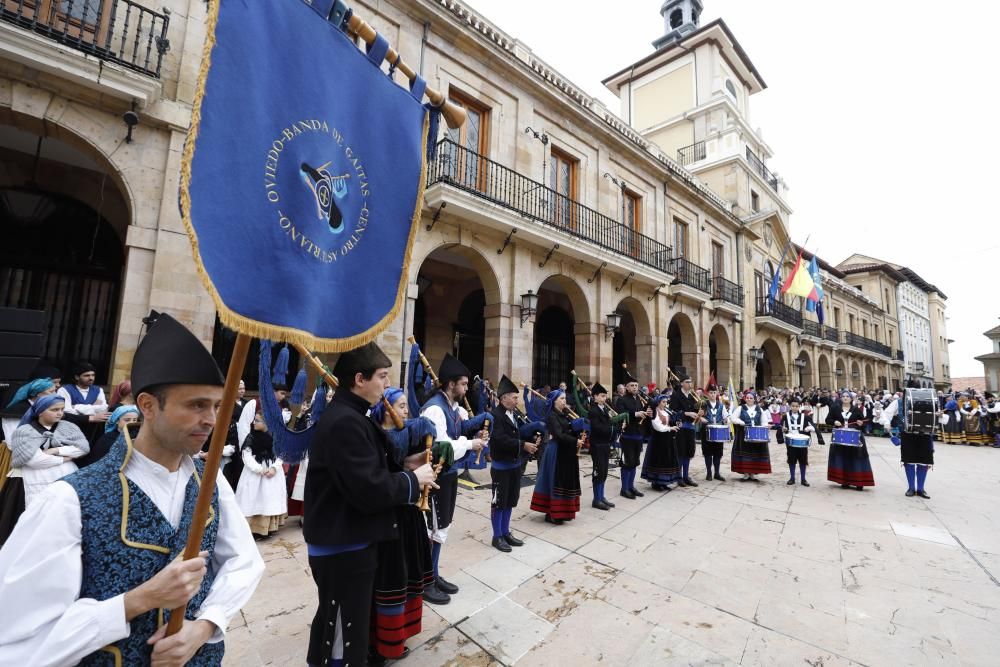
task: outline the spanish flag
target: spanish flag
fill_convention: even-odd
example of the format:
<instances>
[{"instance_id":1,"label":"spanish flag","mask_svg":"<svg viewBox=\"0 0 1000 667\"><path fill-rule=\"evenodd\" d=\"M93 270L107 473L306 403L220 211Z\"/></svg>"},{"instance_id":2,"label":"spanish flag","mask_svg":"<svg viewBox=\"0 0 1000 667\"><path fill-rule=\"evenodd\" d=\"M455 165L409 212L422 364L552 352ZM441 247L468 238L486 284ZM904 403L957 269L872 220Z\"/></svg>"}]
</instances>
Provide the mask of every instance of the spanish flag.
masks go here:
<instances>
[{"instance_id":1,"label":"spanish flag","mask_svg":"<svg viewBox=\"0 0 1000 667\"><path fill-rule=\"evenodd\" d=\"M815 284L810 274L808 264L803 258L801 248L795 266L788 276L781 290L782 295L787 294L803 297L810 301L818 301L819 299Z\"/></svg>"}]
</instances>

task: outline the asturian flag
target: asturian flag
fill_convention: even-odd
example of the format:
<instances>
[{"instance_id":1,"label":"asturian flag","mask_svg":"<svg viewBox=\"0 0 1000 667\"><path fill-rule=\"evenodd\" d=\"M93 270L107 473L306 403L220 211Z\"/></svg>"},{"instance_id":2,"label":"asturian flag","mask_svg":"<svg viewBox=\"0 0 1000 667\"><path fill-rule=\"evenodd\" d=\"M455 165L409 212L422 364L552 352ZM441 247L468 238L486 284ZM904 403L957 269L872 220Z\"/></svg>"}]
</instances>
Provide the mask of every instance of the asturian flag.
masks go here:
<instances>
[{"instance_id":1,"label":"asturian flag","mask_svg":"<svg viewBox=\"0 0 1000 667\"><path fill-rule=\"evenodd\" d=\"M182 166L179 201L198 269L225 325L250 336L295 343L320 351L343 351L371 340L388 326L403 305L412 244L422 203L427 135L433 119L421 102L426 85L419 77L406 90L380 70L389 45L380 35L364 54L341 29L342 14L331 19L332 0L217 0L208 4L207 38Z\"/></svg>"}]
</instances>

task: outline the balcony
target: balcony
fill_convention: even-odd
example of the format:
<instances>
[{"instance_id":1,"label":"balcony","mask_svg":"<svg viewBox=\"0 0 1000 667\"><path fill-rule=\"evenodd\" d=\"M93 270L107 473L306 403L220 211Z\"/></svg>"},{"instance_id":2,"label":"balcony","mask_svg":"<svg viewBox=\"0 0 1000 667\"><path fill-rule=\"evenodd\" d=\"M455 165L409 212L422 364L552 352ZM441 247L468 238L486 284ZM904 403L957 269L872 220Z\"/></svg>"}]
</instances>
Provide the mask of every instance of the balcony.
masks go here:
<instances>
[{"instance_id":1,"label":"balcony","mask_svg":"<svg viewBox=\"0 0 1000 667\"><path fill-rule=\"evenodd\" d=\"M712 283L710 271L697 265L681 256L669 260L668 267L668 272L674 274L675 278L671 281L668 293L685 299L695 304L701 304L705 302L712 291Z\"/></svg>"},{"instance_id":2,"label":"balcony","mask_svg":"<svg viewBox=\"0 0 1000 667\"><path fill-rule=\"evenodd\" d=\"M864 352L888 358L892 358L892 350L886 345L872 339L848 331L844 333L843 344Z\"/></svg>"},{"instance_id":3,"label":"balcony","mask_svg":"<svg viewBox=\"0 0 1000 667\"><path fill-rule=\"evenodd\" d=\"M831 347L839 344L840 338L840 334L839 330L833 327L825 326L824 329L824 336L827 341L832 344Z\"/></svg>"},{"instance_id":4,"label":"balcony","mask_svg":"<svg viewBox=\"0 0 1000 667\"><path fill-rule=\"evenodd\" d=\"M706 159L707 154L705 141L701 141L677 150L677 161L683 166L687 166L696 162Z\"/></svg>"},{"instance_id":5,"label":"balcony","mask_svg":"<svg viewBox=\"0 0 1000 667\"><path fill-rule=\"evenodd\" d=\"M817 322L810 320L803 320L803 336L810 337L821 341L823 338L821 325Z\"/></svg>"},{"instance_id":6,"label":"balcony","mask_svg":"<svg viewBox=\"0 0 1000 667\"><path fill-rule=\"evenodd\" d=\"M0 20L44 37L68 48L94 57L101 61L113 63L150 77L159 78L163 56L169 49L167 34L169 23L169 10L159 13L130 0L0 0ZM22 55L19 61L29 57L43 61L52 55L32 55L33 44L14 44L17 34L0 38Z\"/></svg>"},{"instance_id":7,"label":"balcony","mask_svg":"<svg viewBox=\"0 0 1000 667\"><path fill-rule=\"evenodd\" d=\"M803 318L801 312L777 300L772 300L768 295L757 298L756 309L756 322L759 327L768 328L787 335L797 335L802 333L803 327Z\"/></svg>"},{"instance_id":8,"label":"balcony","mask_svg":"<svg viewBox=\"0 0 1000 667\"><path fill-rule=\"evenodd\" d=\"M749 147L746 148L746 158L751 170L758 174L777 194L778 191L778 182L776 177L769 171L765 165Z\"/></svg>"},{"instance_id":9,"label":"balcony","mask_svg":"<svg viewBox=\"0 0 1000 667\"><path fill-rule=\"evenodd\" d=\"M544 185L449 140L438 142L436 158L427 164L427 187L443 184L467 193L478 202L485 202L505 209L541 225L541 229L535 230L534 240L540 244L551 244L559 239L557 232L591 243L616 255L615 260L628 259L662 273L671 273L677 268L684 270L686 275L677 277L682 281L697 283L701 279L693 268L675 267L676 261L671 256L671 248ZM496 224L496 215L479 207L471 207L470 215L476 216L486 224ZM442 197L427 193L428 204L434 205ZM495 226L505 233L511 229L509 224ZM593 260L595 254L591 251L579 256ZM710 292L707 284L703 291ZM532 233L530 227L523 230Z\"/></svg>"},{"instance_id":10,"label":"balcony","mask_svg":"<svg viewBox=\"0 0 1000 667\"><path fill-rule=\"evenodd\" d=\"M905 363L904 354L903 350L896 349L894 355L891 360L891 363L898 365L902 365Z\"/></svg>"},{"instance_id":11,"label":"balcony","mask_svg":"<svg viewBox=\"0 0 1000 667\"><path fill-rule=\"evenodd\" d=\"M715 276L712 280L712 298L714 302L714 307L728 313L734 317L741 317L743 313L744 299L744 294L739 285L726 279L721 276Z\"/></svg>"}]
</instances>

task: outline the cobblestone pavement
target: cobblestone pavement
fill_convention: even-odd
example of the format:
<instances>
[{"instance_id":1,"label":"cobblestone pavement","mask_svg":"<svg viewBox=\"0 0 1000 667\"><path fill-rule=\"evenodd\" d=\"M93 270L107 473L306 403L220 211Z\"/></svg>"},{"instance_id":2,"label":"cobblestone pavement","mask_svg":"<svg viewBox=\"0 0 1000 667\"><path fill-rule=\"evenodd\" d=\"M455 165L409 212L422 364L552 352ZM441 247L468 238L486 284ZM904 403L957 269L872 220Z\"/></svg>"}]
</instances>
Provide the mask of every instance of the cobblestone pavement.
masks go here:
<instances>
[{"instance_id":1,"label":"cobblestone pavement","mask_svg":"<svg viewBox=\"0 0 1000 667\"><path fill-rule=\"evenodd\" d=\"M443 551L442 572L462 589L446 607L424 606L423 632L407 642L412 654L398 664L406 667L448 665L807 665L1000 665L1000 449L937 445L937 466L928 476L929 501L904 496L906 485L897 450L887 439L870 438L869 445L877 486L859 493L825 482L827 447L811 447L810 487L788 486L784 447L771 443L772 473L759 484L738 482L724 459L725 482L705 481L702 459L693 460L692 475L701 486L657 494L640 480L645 497L634 501L618 497L618 479L608 480L609 498L618 506L607 513L590 508L589 458L581 458L584 509L574 522L555 527L528 510L531 488L523 488L512 531L525 539L525 546L505 555L490 547L489 490L461 490L451 539ZM303 665L315 594L300 529L293 523L260 547L269 567L259 589L228 632L226 665Z\"/></svg>"}]
</instances>

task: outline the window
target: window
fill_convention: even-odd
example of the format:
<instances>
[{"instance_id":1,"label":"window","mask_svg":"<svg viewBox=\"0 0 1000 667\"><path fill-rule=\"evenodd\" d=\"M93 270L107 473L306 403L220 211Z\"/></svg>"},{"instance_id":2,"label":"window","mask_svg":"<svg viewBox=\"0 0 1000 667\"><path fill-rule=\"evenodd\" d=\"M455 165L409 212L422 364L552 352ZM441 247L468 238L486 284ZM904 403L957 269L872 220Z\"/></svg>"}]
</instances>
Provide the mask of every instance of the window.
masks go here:
<instances>
[{"instance_id":1,"label":"window","mask_svg":"<svg viewBox=\"0 0 1000 667\"><path fill-rule=\"evenodd\" d=\"M670 13L669 21L671 29L679 28L682 24L683 20L683 14L681 9L677 9Z\"/></svg>"},{"instance_id":2,"label":"window","mask_svg":"<svg viewBox=\"0 0 1000 667\"><path fill-rule=\"evenodd\" d=\"M725 86L728 93L736 100L738 99L737 91L732 81L727 78L725 82Z\"/></svg>"},{"instance_id":3,"label":"window","mask_svg":"<svg viewBox=\"0 0 1000 667\"><path fill-rule=\"evenodd\" d=\"M553 202L553 223L567 227L575 227L573 202L577 199L577 171L578 161L567 154L554 147L551 152L551 158L549 170L549 187L556 192L555 202Z\"/></svg>"},{"instance_id":4,"label":"window","mask_svg":"<svg viewBox=\"0 0 1000 667\"><path fill-rule=\"evenodd\" d=\"M447 138L455 143L444 146L446 153L443 159L447 160L450 176L464 185L479 190L485 190L485 164L482 159L488 154L489 142L489 109L480 103L452 89L450 93L450 99L467 111L467 121L459 128L447 128Z\"/></svg>"},{"instance_id":5,"label":"window","mask_svg":"<svg viewBox=\"0 0 1000 667\"><path fill-rule=\"evenodd\" d=\"M31 20L75 38L87 44L105 45L107 38L113 6L112 0L14 0L0 0L0 11L19 12L20 17L25 20Z\"/></svg>"},{"instance_id":6,"label":"window","mask_svg":"<svg viewBox=\"0 0 1000 667\"><path fill-rule=\"evenodd\" d=\"M866 338L868 338L868 322L863 320L862 321L862 336Z\"/></svg>"},{"instance_id":7,"label":"window","mask_svg":"<svg viewBox=\"0 0 1000 667\"><path fill-rule=\"evenodd\" d=\"M760 198L758 193L752 190L751 191L751 211L755 213L760 211Z\"/></svg>"},{"instance_id":8,"label":"window","mask_svg":"<svg viewBox=\"0 0 1000 667\"><path fill-rule=\"evenodd\" d=\"M674 221L675 225L674 248L674 253L675 257L688 257L688 224L675 218Z\"/></svg>"},{"instance_id":9,"label":"window","mask_svg":"<svg viewBox=\"0 0 1000 667\"><path fill-rule=\"evenodd\" d=\"M889 288L885 288L885 308L888 314L892 315L890 296Z\"/></svg>"},{"instance_id":10,"label":"window","mask_svg":"<svg viewBox=\"0 0 1000 667\"><path fill-rule=\"evenodd\" d=\"M834 327L839 330L841 327L840 309L835 307L834 310Z\"/></svg>"},{"instance_id":11,"label":"window","mask_svg":"<svg viewBox=\"0 0 1000 667\"><path fill-rule=\"evenodd\" d=\"M879 337L880 331L879 327L876 323L874 326L874 338L875 340L880 342L880 335Z\"/></svg>"},{"instance_id":12,"label":"window","mask_svg":"<svg viewBox=\"0 0 1000 667\"><path fill-rule=\"evenodd\" d=\"M854 321L854 317L853 313L848 315L849 319L849 332L854 333L855 328Z\"/></svg>"},{"instance_id":13,"label":"window","mask_svg":"<svg viewBox=\"0 0 1000 667\"><path fill-rule=\"evenodd\" d=\"M641 210L642 198L638 194L625 190L623 193L623 224L628 228L625 232L627 236L626 242L624 250L633 257L638 256L640 248L636 234L631 232L640 232L642 209Z\"/></svg>"},{"instance_id":14,"label":"window","mask_svg":"<svg viewBox=\"0 0 1000 667\"><path fill-rule=\"evenodd\" d=\"M713 276L722 277L724 276L724 246L720 243L712 241L712 270Z\"/></svg>"}]
</instances>

